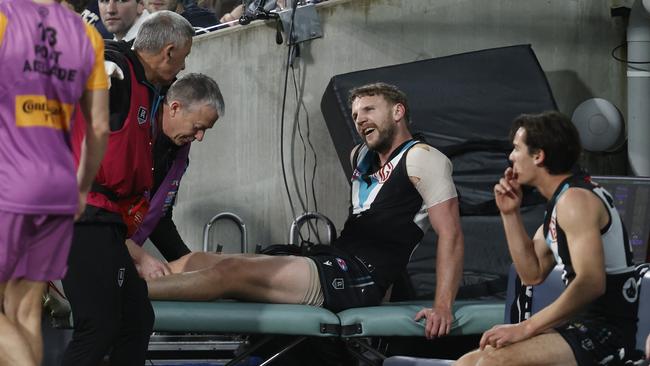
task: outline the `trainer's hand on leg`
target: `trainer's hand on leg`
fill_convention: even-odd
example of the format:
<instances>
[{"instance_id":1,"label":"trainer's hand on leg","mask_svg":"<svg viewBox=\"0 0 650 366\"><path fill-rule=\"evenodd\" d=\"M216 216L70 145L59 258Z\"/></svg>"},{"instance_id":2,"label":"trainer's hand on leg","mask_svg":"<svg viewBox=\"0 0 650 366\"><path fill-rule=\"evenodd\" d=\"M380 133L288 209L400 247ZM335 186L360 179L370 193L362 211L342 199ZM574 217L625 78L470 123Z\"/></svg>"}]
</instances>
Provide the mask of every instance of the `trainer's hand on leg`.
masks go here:
<instances>
[{"instance_id":1,"label":"trainer's hand on leg","mask_svg":"<svg viewBox=\"0 0 650 366\"><path fill-rule=\"evenodd\" d=\"M136 264L136 268L140 277L146 280L160 277L171 274L172 272L168 264L161 261L146 253L140 257L140 261Z\"/></svg>"},{"instance_id":2,"label":"trainer's hand on leg","mask_svg":"<svg viewBox=\"0 0 650 366\"><path fill-rule=\"evenodd\" d=\"M155 278L170 274L172 273L169 265L155 258L149 254L141 247L132 240L128 238L125 242L126 246L138 272L139 276L146 280Z\"/></svg>"}]
</instances>

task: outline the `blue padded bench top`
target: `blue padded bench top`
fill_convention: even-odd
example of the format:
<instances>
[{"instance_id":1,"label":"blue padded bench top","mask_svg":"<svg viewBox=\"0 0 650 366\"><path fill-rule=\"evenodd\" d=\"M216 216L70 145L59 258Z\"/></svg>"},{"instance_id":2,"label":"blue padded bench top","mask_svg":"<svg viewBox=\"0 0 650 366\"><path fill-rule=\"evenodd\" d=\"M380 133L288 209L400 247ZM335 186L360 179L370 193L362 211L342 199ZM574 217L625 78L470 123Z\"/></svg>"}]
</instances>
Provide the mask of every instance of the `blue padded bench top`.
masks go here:
<instances>
[{"instance_id":1,"label":"blue padded bench top","mask_svg":"<svg viewBox=\"0 0 650 366\"><path fill-rule=\"evenodd\" d=\"M231 301L197 302L173 301L152 301L156 318L154 326L155 331L198 332L216 332L225 333L301 335L319 337L337 336L352 337L385 336L424 336L424 321L416 322L412 319L421 308L431 306L431 301L425 301L390 303L379 306L350 309L335 314L323 308L301 305L253 303L246 303ZM470 301L458 300L454 305L454 320L451 331L452 335L480 334L494 325L502 323L505 305L503 301Z\"/></svg>"},{"instance_id":2,"label":"blue padded bench top","mask_svg":"<svg viewBox=\"0 0 650 366\"><path fill-rule=\"evenodd\" d=\"M416 301L410 302L387 303L380 306L349 309L337 314L341 322L343 337L395 336L424 336L424 321L414 322L414 317L417 312L424 307L432 306L432 301ZM495 325L503 323L503 317L505 306L504 301L494 300L483 301L467 300L457 300L453 308L455 318L452 324L451 335L481 334Z\"/></svg>"},{"instance_id":3,"label":"blue padded bench top","mask_svg":"<svg viewBox=\"0 0 650 366\"><path fill-rule=\"evenodd\" d=\"M301 335L319 337L338 336L340 323L338 318L334 313L322 308L303 305L251 303L219 300L211 302L161 301L152 301L155 314L154 330L159 331L186 332L209 332L253 334Z\"/></svg>"}]
</instances>

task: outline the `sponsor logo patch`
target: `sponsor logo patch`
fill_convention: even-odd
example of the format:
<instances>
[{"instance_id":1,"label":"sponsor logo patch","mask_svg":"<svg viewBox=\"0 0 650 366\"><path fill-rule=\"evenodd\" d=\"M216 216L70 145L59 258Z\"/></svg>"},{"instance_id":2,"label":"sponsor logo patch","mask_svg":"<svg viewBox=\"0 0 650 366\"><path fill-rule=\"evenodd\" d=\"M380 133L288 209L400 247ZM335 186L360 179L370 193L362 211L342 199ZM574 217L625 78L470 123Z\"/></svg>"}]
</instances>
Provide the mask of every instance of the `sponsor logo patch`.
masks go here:
<instances>
[{"instance_id":1,"label":"sponsor logo patch","mask_svg":"<svg viewBox=\"0 0 650 366\"><path fill-rule=\"evenodd\" d=\"M119 288L120 286L121 288L124 282L125 274L125 268L120 268L118 271L118 275L117 280Z\"/></svg>"},{"instance_id":2,"label":"sponsor logo patch","mask_svg":"<svg viewBox=\"0 0 650 366\"><path fill-rule=\"evenodd\" d=\"M340 268L344 271L347 271L348 268L346 263L343 259L339 258L336 258L337 263Z\"/></svg>"},{"instance_id":3,"label":"sponsor logo patch","mask_svg":"<svg viewBox=\"0 0 650 366\"><path fill-rule=\"evenodd\" d=\"M633 278L629 278L624 284L622 289L622 293L625 300L631 303L633 303L637 301L638 297L638 290L637 285L638 287L636 280Z\"/></svg>"},{"instance_id":4,"label":"sponsor logo patch","mask_svg":"<svg viewBox=\"0 0 650 366\"><path fill-rule=\"evenodd\" d=\"M139 125L146 123L147 119L147 108L140 106L138 110L137 118L138 120Z\"/></svg>"},{"instance_id":5,"label":"sponsor logo patch","mask_svg":"<svg viewBox=\"0 0 650 366\"><path fill-rule=\"evenodd\" d=\"M379 183L382 184L386 182L389 179L394 167L392 163L393 162L389 162L383 166L378 172L373 175L378 178Z\"/></svg>"},{"instance_id":6,"label":"sponsor logo patch","mask_svg":"<svg viewBox=\"0 0 650 366\"><path fill-rule=\"evenodd\" d=\"M331 267L332 266L332 262L330 260L326 260L328 261L323 262L323 264Z\"/></svg>"},{"instance_id":7,"label":"sponsor logo patch","mask_svg":"<svg viewBox=\"0 0 650 366\"><path fill-rule=\"evenodd\" d=\"M332 281L332 285L335 290L343 290L345 287L343 278L336 278Z\"/></svg>"},{"instance_id":8,"label":"sponsor logo patch","mask_svg":"<svg viewBox=\"0 0 650 366\"><path fill-rule=\"evenodd\" d=\"M47 127L64 131L68 131L73 108L72 104L66 104L54 99L48 99L42 95L20 95L16 97L15 105L16 127Z\"/></svg>"}]
</instances>

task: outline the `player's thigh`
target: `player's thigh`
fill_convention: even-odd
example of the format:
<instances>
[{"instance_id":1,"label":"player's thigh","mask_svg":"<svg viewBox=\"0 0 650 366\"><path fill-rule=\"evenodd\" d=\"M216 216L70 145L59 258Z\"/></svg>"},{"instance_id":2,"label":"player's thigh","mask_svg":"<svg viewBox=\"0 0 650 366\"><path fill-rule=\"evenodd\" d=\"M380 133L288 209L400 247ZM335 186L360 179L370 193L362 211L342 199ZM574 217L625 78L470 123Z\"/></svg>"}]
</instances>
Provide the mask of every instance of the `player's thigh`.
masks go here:
<instances>
[{"instance_id":1,"label":"player's thigh","mask_svg":"<svg viewBox=\"0 0 650 366\"><path fill-rule=\"evenodd\" d=\"M310 274L313 268L309 263L309 258L298 256L286 256L282 255L276 256L261 255L252 257L242 256L222 261L224 273L235 283L240 280L239 284L233 288L235 297L259 301L298 303L302 300L311 283Z\"/></svg>"},{"instance_id":2,"label":"player's thigh","mask_svg":"<svg viewBox=\"0 0 650 366\"><path fill-rule=\"evenodd\" d=\"M191 252L169 263L172 273L178 273L194 271L209 268L218 264L225 259L236 257L253 257L258 256L249 254L244 255L240 254L229 254L206 252Z\"/></svg>"}]
</instances>

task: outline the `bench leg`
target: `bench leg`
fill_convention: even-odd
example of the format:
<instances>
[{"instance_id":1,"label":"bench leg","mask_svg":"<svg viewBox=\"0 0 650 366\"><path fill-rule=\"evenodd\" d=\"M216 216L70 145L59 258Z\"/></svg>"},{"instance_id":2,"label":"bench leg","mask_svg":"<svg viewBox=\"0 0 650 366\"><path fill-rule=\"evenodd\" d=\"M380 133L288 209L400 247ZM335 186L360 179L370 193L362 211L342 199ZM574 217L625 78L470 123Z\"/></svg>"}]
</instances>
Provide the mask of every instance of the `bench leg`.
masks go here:
<instances>
[{"instance_id":1,"label":"bench leg","mask_svg":"<svg viewBox=\"0 0 650 366\"><path fill-rule=\"evenodd\" d=\"M345 343L349 351L359 360L371 365L381 366L383 362L386 358L383 354L361 340L357 339L346 339ZM372 357L368 357L365 353L370 353Z\"/></svg>"}]
</instances>

